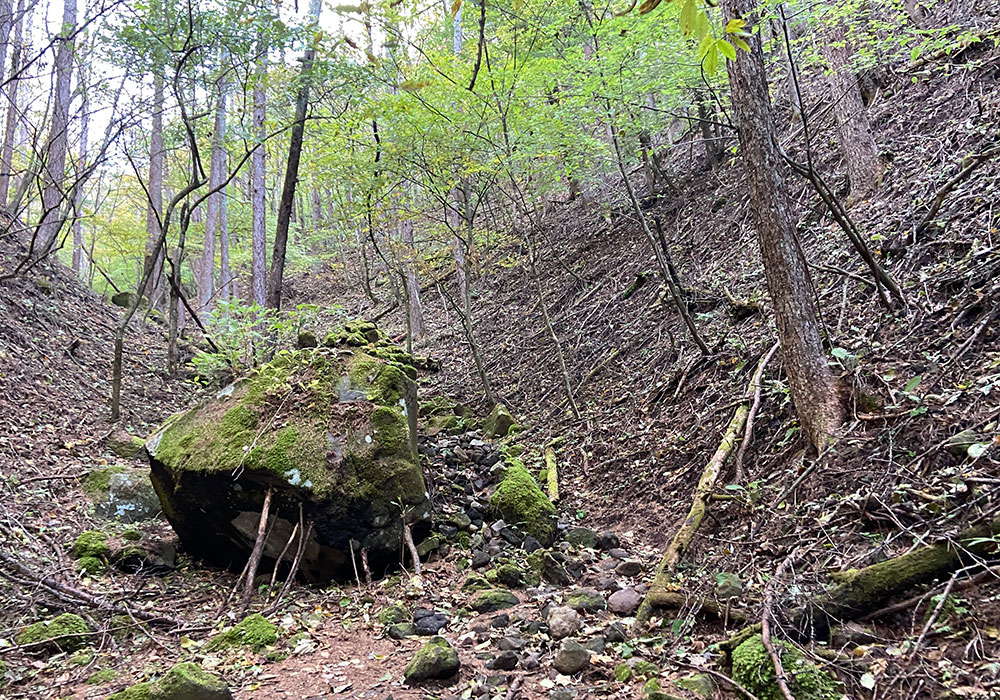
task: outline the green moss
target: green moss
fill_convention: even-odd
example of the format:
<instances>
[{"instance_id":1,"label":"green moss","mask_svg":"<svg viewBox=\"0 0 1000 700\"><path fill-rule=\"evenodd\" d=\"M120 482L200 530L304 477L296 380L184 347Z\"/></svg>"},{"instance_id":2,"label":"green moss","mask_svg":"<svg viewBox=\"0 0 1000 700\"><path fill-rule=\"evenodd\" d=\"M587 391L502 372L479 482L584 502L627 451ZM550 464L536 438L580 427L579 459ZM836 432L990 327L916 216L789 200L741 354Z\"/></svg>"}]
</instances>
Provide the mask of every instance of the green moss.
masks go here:
<instances>
[{"instance_id":1,"label":"green moss","mask_svg":"<svg viewBox=\"0 0 1000 700\"><path fill-rule=\"evenodd\" d=\"M409 380L405 373L398 367L384 362L370 355L360 352L351 362L348 369L348 376L353 386L365 391L367 399L377 404L388 405L394 405L405 399L408 392Z\"/></svg>"},{"instance_id":2,"label":"green moss","mask_svg":"<svg viewBox=\"0 0 1000 700\"><path fill-rule=\"evenodd\" d=\"M476 611L480 613L489 613L513 607L519 604L519 600L516 595L508 591L501 589L492 589L477 592L470 600L470 606Z\"/></svg>"},{"instance_id":3,"label":"green moss","mask_svg":"<svg viewBox=\"0 0 1000 700\"><path fill-rule=\"evenodd\" d=\"M76 570L91 575L96 575L104 572L107 568L105 561L99 558L90 556L83 556L76 560Z\"/></svg>"},{"instance_id":4,"label":"green moss","mask_svg":"<svg viewBox=\"0 0 1000 700\"><path fill-rule=\"evenodd\" d=\"M139 541L142 537L142 533L136 530L132 529L127 529L121 535L121 539L129 541Z\"/></svg>"},{"instance_id":5,"label":"green moss","mask_svg":"<svg viewBox=\"0 0 1000 700\"><path fill-rule=\"evenodd\" d=\"M614 674L615 680L621 683L628 682L632 677L632 669L627 663L623 663L616 666L614 670Z\"/></svg>"},{"instance_id":6,"label":"green moss","mask_svg":"<svg viewBox=\"0 0 1000 700\"><path fill-rule=\"evenodd\" d=\"M505 521L515 524L547 546L554 542L556 531L556 511L554 506L535 481L521 462L517 460L510 460L501 481L491 499L491 505Z\"/></svg>"},{"instance_id":7,"label":"green moss","mask_svg":"<svg viewBox=\"0 0 1000 700\"><path fill-rule=\"evenodd\" d=\"M108 536L104 533L97 531L85 531L78 536L72 546L71 553L74 558L90 557L100 558L109 556L111 552L108 542Z\"/></svg>"},{"instance_id":8,"label":"green moss","mask_svg":"<svg viewBox=\"0 0 1000 700\"><path fill-rule=\"evenodd\" d=\"M70 613L64 613L51 620L37 622L25 628L18 635L15 642L19 645L40 644L42 649L52 651L57 650L70 652L80 649L87 645L91 631L88 625L80 616Z\"/></svg>"},{"instance_id":9,"label":"green moss","mask_svg":"<svg viewBox=\"0 0 1000 700\"><path fill-rule=\"evenodd\" d=\"M660 668L654 663L643 660L639 660L634 663L632 667L633 673L638 677L649 679L657 677L660 673Z\"/></svg>"},{"instance_id":10,"label":"green moss","mask_svg":"<svg viewBox=\"0 0 1000 700\"><path fill-rule=\"evenodd\" d=\"M257 612L246 617L237 625L211 638L207 646L208 650L214 650L238 646L250 648L256 651L273 644L277 641L277 627Z\"/></svg>"},{"instance_id":11,"label":"green moss","mask_svg":"<svg viewBox=\"0 0 1000 700\"><path fill-rule=\"evenodd\" d=\"M98 685L107 683L112 681L120 675L112 669L102 669L94 673L87 679L86 683L89 685Z\"/></svg>"},{"instance_id":12,"label":"green moss","mask_svg":"<svg viewBox=\"0 0 1000 700\"><path fill-rule=\"evenodd\" d=\"M497 404L493 409L489 415L483 422L483 430L485 435L500 438L508 436L515 428L520 429L512 415L503 404Z\"/></svg>"},{"instance_id":13,"label":"green moss","mask_svg":"<svg viewBox=\"0 0 1000 700\"><path fill-rule=\"evenodd\" d=\"M91 470L84 479L82 486L84 493L92 498L96 498L105 494L110 490L110 480L111 476L129 471L129 467L119 466L112 466Z\"/></svg>"},{"instance_id":14,"label":"green moss","mask_svg":"<svg viewBox=\"0 0 1000 700\"><path fill-rule=\"evenodd\" d=\"M784 696L777 684L775 669L760 636L756 635L741 643L732 653L733 680L745 687L762 700L783 700ZM790 691L797 700L838 700L842 695L839 684L830 673L807 660L797 649L784 641L776 641Z\"/></svg>"},{"instance_id":15,"label":"green moss","mask_svg":"<svg viewBox=\"0 0 1000 700\"><path fill-rule=\"evenodd\" d=\"M401 409L387 406L378 406L372 414L371 420L374 431L375 456L392 455L401 455L409 453L409 427Z\"/></svg>"},{"instance_id":16,"label":"green moss","mask_svg":"<svg viewBox=\"0 0 1000 700\"><path fill-rule=\"evenodd\" d=\"M406 622L411 620L411 613L404 604L397 602L385 608L379 613L378 618L383 626L387 626L398 623Z\"/></svg>"},{"instance_id":17,"label":"green moss","mask_svg":"<svg viewBox=\"0 0 1000 700\"><path fill-rule=\"evenodd\" d=\"M7 666L4 661L0 660L0 689L4 686L6 678Z\"/></svg>"},{"instance_id":18,"label":"green moss","mask_svg":"<svg viewBox=\"0 0 1000 700\"><path fill-rule=\"evenodd\" d=\"M148 682L144 682L130 687L109 696L106 700L153 700L154 696L155 684Z\"/></svg>"},{"instance_id":19,"label":"green moss","mask_svg":"<svg viewBox=\"0 0 1000 700\"><path fill-rule=\"evenodd\" d=\"M180 700L194 696L207 696L209 692L220 693L228 691L226 685L222 680L203 670L196 664L188 662L178 664L169 670L158 683L156 695L161 695L172 700Z\"/></svg>"},{"instance_id":20,"label":"green moss","mask_svg":"<svg viewBox=\"0 0 1000 700\"><path fill-rule=\"evenodd\" d=\"M85 666L91 663L94 658L94 653L89 649L84 649L73 654L68 660L68 663L79 666Z\"/></svg>"}]
</instances>

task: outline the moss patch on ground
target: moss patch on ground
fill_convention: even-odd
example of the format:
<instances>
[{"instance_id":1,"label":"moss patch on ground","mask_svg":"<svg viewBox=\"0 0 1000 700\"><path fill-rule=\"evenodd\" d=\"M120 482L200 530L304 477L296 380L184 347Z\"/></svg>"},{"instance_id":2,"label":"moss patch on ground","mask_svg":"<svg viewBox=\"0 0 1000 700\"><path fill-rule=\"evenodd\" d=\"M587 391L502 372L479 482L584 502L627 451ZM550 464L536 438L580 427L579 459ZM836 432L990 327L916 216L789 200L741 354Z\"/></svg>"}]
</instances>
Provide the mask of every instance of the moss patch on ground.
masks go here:
<instances>
[{"instance_id":1,"label":"moss patch on ground","mask_svg":"<svg viewBox=\"0 0 1000 700\"><path fill-rule=\"evenodd\" d=\"M237 646L249 648L258 651L267 646L273 645L277 640L277 627L257 612L246 617L237 625L211 638L207 646L208 650L215 650Z\"/></svg>"},{"instance_id":2,"label":"moss patch on ground","mask_svg":"<svg viewBox=\"0 0 1000 700\"><path fill-rule=\"evenodd\" d=\"M101 558L109 556L111 552L110 546L108 542L108 536L103 532L93 531L85 531L78 536L71 547L71 553L74 558L92 557L97 558Z\"/></svg>"}]
</instances>

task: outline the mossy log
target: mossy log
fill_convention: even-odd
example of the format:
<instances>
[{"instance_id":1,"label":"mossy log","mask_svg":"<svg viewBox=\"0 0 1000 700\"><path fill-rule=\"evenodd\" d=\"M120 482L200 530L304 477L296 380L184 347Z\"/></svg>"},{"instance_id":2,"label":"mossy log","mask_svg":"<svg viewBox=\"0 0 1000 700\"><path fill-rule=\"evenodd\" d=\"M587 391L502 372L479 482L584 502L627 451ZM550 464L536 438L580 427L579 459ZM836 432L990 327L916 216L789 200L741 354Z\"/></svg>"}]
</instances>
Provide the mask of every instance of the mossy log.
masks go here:
<instances>
[{"instance_id":1,"label":"mossy log","mask_svg":"<svg viewBox=\"0 0 1000 700\"><path fill-rule=\"evenodd\" d=\"M552 447L546 447L544 453L546 469L546 474L547 490L549 498L552 502L556 502L559 498L558 471L557 461L554 448Z\"/></svg>"},{"instance_id":2,"label":"mossy log","mask_svg":"<svg viewBox=\"0 0 1000 700\"><path fill-rule=\"evenodd\" d=\"M999 546L994 539L1000 532L1000 517L984 524L967 529L953 539L925 546L898 557L858 570L852 569L837 576L837 583L824 594L812 599L794 615L795 627L803 637L825 636L831 625L840 621L857 619L884 606L889 599L916 586L948 575L956 570L983 558L996 556Z\"/></svg>"},{"instance_id":3,"label":"mossy log","mask_svg":"<svg viewBox=\"0 0 1000 700\"><path fill-rule=\"evenodd\" d=\"M649 620L655 607L670 607L671 584L678 565L704 518L715 486L726 462L741 434L745 424L749 410L747 404L743 403L736 410L718 448L699 479L689 512L667 549L664 555L652 585L637 613L637 623L643 625Z\"/></svg>"}]
</instances>

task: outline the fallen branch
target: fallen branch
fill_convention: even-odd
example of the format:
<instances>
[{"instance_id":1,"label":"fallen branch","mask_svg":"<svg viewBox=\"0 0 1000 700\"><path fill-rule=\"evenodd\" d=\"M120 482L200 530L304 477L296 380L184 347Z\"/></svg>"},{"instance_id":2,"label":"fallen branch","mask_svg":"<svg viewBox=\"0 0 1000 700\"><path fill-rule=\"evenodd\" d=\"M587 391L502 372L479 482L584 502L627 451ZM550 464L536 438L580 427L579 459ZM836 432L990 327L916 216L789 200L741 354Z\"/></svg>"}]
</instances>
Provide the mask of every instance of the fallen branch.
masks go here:
<instances>
[{"instance_id":1,"label":"fallen branch","mask_svg":"<svg viewBox=\"0 0 1000 700\"><path fill-rule=\"evenodd\" d=\"M547 490L549 499L555 503L559 498L558 473L557 461L554 448L550 447L546 447L544 453L547 478Z\"/></svg>"},{"instance_id":2,"label":"fallen branch","mask_svg":"<svg viewBox=\"0 0 1000 700\"><path fill-rule=\"evenodd\" d=\"M760 406L762 381L763 372L767 364L778 349L780 344L775 342L759 364L750 385L753 396L753 402L747 418L743 440L737 453L734 464L735 475L733 480L738 484L744 480L743 461L746 450L751 439L754 422Z\"/></svg>"},{"instance_id":3,"label":"fallen branch","mask_svg":"<svg viewBox=\"0 0 1000 700\"><path fill-rule=\"evenodd\" d=\"M64 584L46 576L40 576L5 552L0 549L0 563L5 564L0 570L1 575L4 568L15 572L48 593L63 601L87 606L114 613L123 614L154 624L182 627L187 623L179 618L150 612L109 601L79 589Z\"/></svg>"},{"instance_id":4,"label":"fallen branch","mask_svg":"<svg viewBox=\"0 0 1000 700\"><path fill-rule=\"evenodd\" d=\"M409 523L403 522L403 540L413 562L414 576L421 576L421 565L420 558L413 539L411 529Z\"/></svg>"},{"instance_id":5,"label":"fallen branch","mask_svg":"<svg viewBox=\"0 0 1000 700\"><path fill-rule=\"evenodd\" d=\"M241 601L240 612L244 613L248 607L253 594L254 586L254 580L257 574L265 543L272 495L272 490L269 486L266 492L261 511L256 538L246 569L246 574Z\"/></svg>"},{"instance_id":6,"label":"fallen branch","mask_svg":"<svg viewBox=\"0 0 1000 700\"><path fill-rule=\"evenodd\" d=\"M677 568L681 558L686 551L704 518L716 484L725 464L741 434L746 424L749 411L745 398L736 409L718 448L703 472L696 487L690 510L666 550L652 585L637 613L636 620L637 625L645 625L656 607L669 607L665 604ZM754 385L752 381L747 396Z\"/></svg>"},{"instance_id":7,"label":"fallen branch","mask_svg":"<svg viewBox=\"0 0 1000 700\"><path fill-rule=\"evenodd\" d=\"M928 211L915 228L915 236L921 234L930 224L940 209L946 197L960 184L970 177L974 171L994 157L1000 154L1000 147L994 147L984 152L968 156L963 162L962 170L939 189Z\"/></svg>"},{"instance_id":8,"label":"fallen branch","mask_svg":"<svg viewBox=\"0 0 1000 700\"><path fill-rule=\"evenodd\" d=\"M771 617L773 613L774 596L776 585L781 579L784 573L794 562L798 556L800 550L796 549L780 564L773 577L766 583L761 622L761 640L770 657L775 669L777 685L787 700L795 700L787 682L780 654L775 647L771 637Z\"/></svg>"}]
</instances>

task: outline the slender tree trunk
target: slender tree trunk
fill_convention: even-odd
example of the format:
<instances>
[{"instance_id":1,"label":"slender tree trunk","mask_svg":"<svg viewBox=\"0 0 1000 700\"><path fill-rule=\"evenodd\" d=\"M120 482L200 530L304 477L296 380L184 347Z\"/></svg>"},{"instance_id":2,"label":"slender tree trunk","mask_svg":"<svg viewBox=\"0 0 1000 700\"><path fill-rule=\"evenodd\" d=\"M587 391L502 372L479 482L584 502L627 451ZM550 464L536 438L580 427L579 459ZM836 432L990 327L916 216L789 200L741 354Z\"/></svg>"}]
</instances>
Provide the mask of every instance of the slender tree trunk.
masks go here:
<instances>
[{"instance_id":1,"label":"slender tree trunk","mask_svg":"<svg viewBox=\"0 0 1000 700\"><path fill-rule=\"evenodd\" d=\"M24 11L25 0L18 0L18 5L13 44L11 48L11 65L9 81L5 87L5 91L7 98L7 108L2 146L0 150L0 207L5 207L7 203L11 177L13 170L13 157L16 127L20 120L20 111L17 100L18 88L20 81L18 75L23 57L24 49L23 43Z\"/></svg>"},{"instance_id":2,"label":"slender tree trunk","mask_svg":"<svg viewBox=\"0 0 1000 700\"><path fill-rule=\"evenodd\" d=\"M16 19L12 0L0 0L0 77L4 74L9 46L10 35L13 24ZM19 14L23 7L23 3L19 1Z\"/></svg>"},{"instance_id":3,"label":"slender tree trunk","mask_svg":"<svg viewBox=\"0 0 1000 700\"><path fill-rule=\"evenodd\" d=\"M225 187L223 189L210 195L206 201L205 216L205 231L202 264L201 281L199 288L199 314L204 318L209 313L215 291L215 279L216 245L222 235L221 230L222 217L220 216L222 201L225 195ZM226 178L226 156L224 145L226 126L226 85L221 78L217 84L217 90L209 176L209 188L213 190L221 185ZM225 264L228 269L228 248L225 252L227 257Z\"/></svg>"},{"instance_id":4,"label":"slender tree trunk","mask_svg":"<svg viewBox=\"0 0 1000 700\"><path fill-rule=\"evenodd\" d=\"M84 187L82 182L87 165L88 153L89 107L88 93L85 84L85 77L82 69L84 65L82 61L79 73L82 90L81 123L81 130L77 170L77 184L74 191L73 247L72 270L79 276L84 277L87 265L83 224Z\"/></svg>"},{"instance_id":5,"label":"slender tree trunk","mask_svg":"<svg viewBox=\"0 0 1000 700\"><path fill-rule=\"evenodd\" d=\"M294 122L290 133L289 152L277 217L271 268L268 280L266 299L268 306L276 310L280 308L289 226L293 208L303 141L306 115L309 99L310 83L313 63L315 59L315 45L310 45L304 53L296 102ZM311 25L318 24L321 8L321 0L310 0L309 16Z\"/></svg>"},{"instance_id":6,"label":"slender tree trunk","mask_svg":"<svg viewBox=\"0 0 1000 700\"><path fill-rule=\"evenodd\" d=\"M54 65L56 76L50 135L48 139L42 198L42 214L38 226L35 253L36 257L43 257L49 253L55 243L63 223L61 216L61 206L66 197L64 186L68 136L69 109L71 100L71 85L76 19L76 0L64 0L62 23Z\"/></svg>"},{"instance_id":7,"label":"slender tree trunk","mask_svg":"<svg viewBox=\"0 0 1000 700\"><path fill-rule=\"evenodd\" d=\"M162 133L164 101L164 80L161 67L155 67L153 79L153 108L150 138L150 156L148 186L148 198L146 216L146 257L152 256L161 231L160 227L163 213L163 188L165 152ZM153 272L145 292L155 304L159 291L162 291L164 252L161 250L153 264Z\"/></svg>"},{"instance_id":8,"label":"slender tree trunk","mask_svg":"<svg viewBox=\"0 0 1000 700\"><path fill-rule=\"evenodd\" d=\"M747 38L751 51L737 51L736 60L727 64L733 107L739 132L742 162L751 203L752 218L757 232L792 398L804 433L816 448L826 445L842 421L842 412L834 382L823 348L805 259L797 240L792 205L776 145L776 134L759 35ZM725 21L740 18L746 20L748 32L755 23L755 0L721 0Z\"/></svg>"},{"instance_id":9,"label":"slender tree trunk","mask_svg":"<svg viewBox=\"0 0 1000 700\"><path fill-rule=\"evenodd\" d=\"M264 88L264 82L266 74L266 47L262 38L259 43L260 57L258 61L256 80L253 92L253 124L254 134L258 142L257 147L252 157L252 253L251 270L253 302L263 307L266 301L266 173L265 169L266 159L265 141L267 136L265 124L266 112L266 98Z\"/></svg>"},{"instance_id":10,"label":"slender tree trunk","mask_svg":"<svg viewBox=\"0 0 1000 700\"><path fill-rule=\"evenodd\" d=\"M831 68L829 79L839 136L839 145L845 161L852 194L856 197L864 197L876 187L882 170L878 155L878 147L863 99L857 76L852 65L853 50L847 39L843 24L834 29L828 40L821 42L822 51Z\"/></svg>"},{"instance_id":11,"label":"slender tree trunk","mask_svg":"<svg viewBox=\"0 0 1000 700\"><path fill-rule=\"evenodd\" d=\"M420 286L416 266L417 254L414 237L414 225L411 219L404 219L400 224L401 239L404 245L406 258L405 263L405 273L406 295L408 304L409 326L411 335L413 340L418 340L423 337L425 330L424 319L420 294Z\"/></svg>"}]
</instances>

